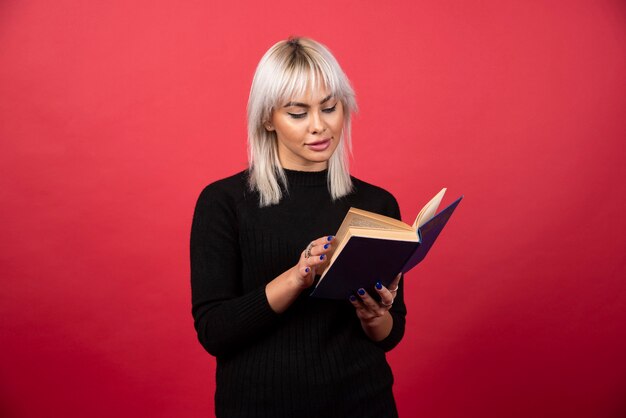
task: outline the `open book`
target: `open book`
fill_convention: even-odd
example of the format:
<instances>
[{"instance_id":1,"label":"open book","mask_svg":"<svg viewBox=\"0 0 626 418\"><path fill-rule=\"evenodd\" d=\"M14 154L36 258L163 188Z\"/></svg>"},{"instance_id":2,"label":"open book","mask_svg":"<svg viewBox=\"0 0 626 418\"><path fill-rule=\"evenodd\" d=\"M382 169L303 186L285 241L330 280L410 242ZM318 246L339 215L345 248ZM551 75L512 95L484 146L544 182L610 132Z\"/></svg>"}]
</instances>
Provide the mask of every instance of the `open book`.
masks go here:
<instances>
[{"instance_id":1,"label":"open book","mask_svg":"<svg viewBox=\"0 0 626 418\"><path fill-rule=\"evenodd\" d=\"M406 273L423 260L463 196L460 197L442 211L435 215L446 190L445 187L421 209L413 225L385 216L356 208L350 208L336 234L335 249L328 266L319 280L311 295L316 297L336 299L346 299L360 288L366 289L371 295L375 295L373 289L376 282L380 282L387 287L399 272Z\"/></svg>"}]
</instances>

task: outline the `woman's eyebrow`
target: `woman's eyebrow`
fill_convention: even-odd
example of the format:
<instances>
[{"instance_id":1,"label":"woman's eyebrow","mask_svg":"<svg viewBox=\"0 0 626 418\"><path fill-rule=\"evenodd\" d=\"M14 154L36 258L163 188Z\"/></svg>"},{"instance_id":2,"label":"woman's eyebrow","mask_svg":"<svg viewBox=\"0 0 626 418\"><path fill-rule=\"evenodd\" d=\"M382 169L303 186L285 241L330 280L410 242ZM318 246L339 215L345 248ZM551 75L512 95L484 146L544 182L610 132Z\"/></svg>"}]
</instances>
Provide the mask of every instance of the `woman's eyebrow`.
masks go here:
<instances>
[{"instance_id":1,"label":"woman's eyebrow","mask_svg":"<svg viewBox=\"0 0 626 418\"><path fill-rule=\"evenodd\" d=\"M307 108L311 107L308 104L299 102L289 102L284 105L284 107L293 107L291 106ZM326 96L325 98L320 101L320 105L325 103L333 97L332 93L331 95Z\"/></svg>"}]
</instances>

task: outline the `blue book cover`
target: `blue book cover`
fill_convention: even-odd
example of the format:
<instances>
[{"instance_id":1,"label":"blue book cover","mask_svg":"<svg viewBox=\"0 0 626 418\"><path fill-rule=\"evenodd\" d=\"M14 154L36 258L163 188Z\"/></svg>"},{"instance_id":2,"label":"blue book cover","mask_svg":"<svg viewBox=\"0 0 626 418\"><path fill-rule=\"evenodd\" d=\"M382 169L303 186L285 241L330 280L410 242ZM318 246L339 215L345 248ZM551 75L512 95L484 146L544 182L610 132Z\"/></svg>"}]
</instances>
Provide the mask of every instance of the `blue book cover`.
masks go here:
<instances>
[{"instance_id":1,"label":"blue book cover","mask_svg":"<svg viewBox=\"0 0 626 418\"><path fill-rule=\"evenodd\" d=\"M340 246L339 253L331 259L331 263L310 295L321 298L338 299L346 299L360 288L367 290L370 295L374 295L374 285L379 281L385 286L389 285L398 273L406 273L422 261L430 250L451 216L463 197L461 196L443 210L421 225L417 230L409 231L402 231L397 234L407 234L406 239L357 236L363 232L363 228L357 227L354 235L347 234L345 245ZM413 237L407 236L412 233Z\"/></svg>"},{"instance_id":2,"label":"blue book cover","mask_svg":"<svg viewBox=\"0 0 626 418\"><path fill-rule=\"evenodd\" d=\"M402 270L402 274L409 271L425 258L426 255L445 226L454 211L464 196L461 196L417 230L420 237L420 244L414 253L410 257L405 264Z\"/></svg>"}]
</instances>

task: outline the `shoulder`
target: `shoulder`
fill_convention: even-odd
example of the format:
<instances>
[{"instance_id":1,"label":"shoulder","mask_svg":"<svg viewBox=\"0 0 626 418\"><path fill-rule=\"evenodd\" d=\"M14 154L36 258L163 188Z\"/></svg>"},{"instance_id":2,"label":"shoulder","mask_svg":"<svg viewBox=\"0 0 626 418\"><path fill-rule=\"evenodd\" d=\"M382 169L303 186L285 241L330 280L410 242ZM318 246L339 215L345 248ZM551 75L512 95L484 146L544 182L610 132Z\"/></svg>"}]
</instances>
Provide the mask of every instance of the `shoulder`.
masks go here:
<instances>
[{"instance_id":1,"label":"shoulder","mask_svg":"<svg viewBox=\"0 0 626 418\"><path fill-rule=\"evenodd\" d=\"M213 182L204 187L200 193L196 205L197 209L208 206L213 207L220 207L229 211L235 211L237 206L247 199L251 193L248 187L248 171L245 170L230 176Z\"/></svg>"},{"instance_id":2,"label":"shoulder","mask_svg":"<svg viewBox=\"0 0 626 418\"><path fill-rule=\"evenodd\" d=\"M236 201L244 197L248 189L247 185L248 183L248 171L245 170L230 176L213 182L204 187L199 196L199 200L210 199L210 200L217 199L233 199Z\"/></svg>"},{"instance_id":3,"label":"shoulder","mask_svg":"<svg viewBox=\"0 0 626 418\"><path fill-rule=\"evenodd\" d=\"M208 237L218 237L223 240L231 242L236 235L238 226L238 213L241 202L245 199L247 172L244 171L211 183L202 189L196 203L192 220L191 239L192 245L205 245Z\"/></svg>"},{"instance_id":4,"label":"shoulder","mask_svg":"<svg viewBox=\"0 0 626 418\"><path fill-rule=\"evenodd\" d=\"M399 218L400 214L398 202L392 193L383 188L361 180L352 176L354 191L353 190L354 205L363 209Z\"/></svg>"}]
</instances>

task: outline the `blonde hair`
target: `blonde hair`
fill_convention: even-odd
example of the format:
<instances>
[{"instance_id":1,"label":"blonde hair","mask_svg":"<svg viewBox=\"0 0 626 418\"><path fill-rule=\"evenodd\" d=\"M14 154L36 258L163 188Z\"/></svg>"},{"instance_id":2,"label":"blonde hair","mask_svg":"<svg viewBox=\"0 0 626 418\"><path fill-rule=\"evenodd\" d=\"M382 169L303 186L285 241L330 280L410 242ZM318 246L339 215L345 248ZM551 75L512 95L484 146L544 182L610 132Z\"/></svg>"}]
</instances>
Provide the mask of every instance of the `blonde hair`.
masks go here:
<instances>
[{"instance_id":1,"label":"blonde hair","mask_svg":"<svg viewBox=\"0 0 626 418\"><path fill-rule=\"evenodd\" d=\"M353 187L349 172L349 154L351 150L351 114L357 111L355 95L348 79L335 58L325 46L311 39L305 38L291 38L274 44L262 57L257 67L251 87L247 110L248 122L248 141L249 185L251 189L260 192L260 207L268 206L279 203L282 197L281 184L287 190L287 179L279 160L276 133L265 128L264 123L270 121L273 109L294 97L302 96L309 87L312 91L323 87L342 103L344 111L344 126L338 147L330 158L328 164L327 184L332 199L336 200L350 193Z\"/></svg>"}]
</instances>

